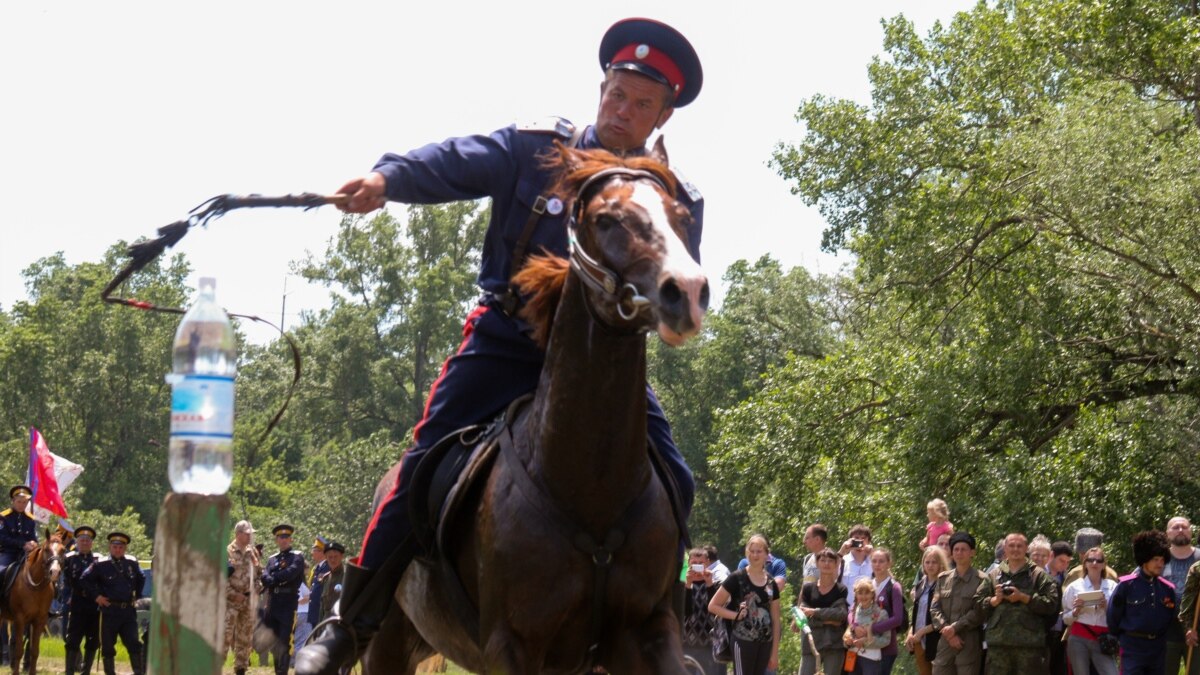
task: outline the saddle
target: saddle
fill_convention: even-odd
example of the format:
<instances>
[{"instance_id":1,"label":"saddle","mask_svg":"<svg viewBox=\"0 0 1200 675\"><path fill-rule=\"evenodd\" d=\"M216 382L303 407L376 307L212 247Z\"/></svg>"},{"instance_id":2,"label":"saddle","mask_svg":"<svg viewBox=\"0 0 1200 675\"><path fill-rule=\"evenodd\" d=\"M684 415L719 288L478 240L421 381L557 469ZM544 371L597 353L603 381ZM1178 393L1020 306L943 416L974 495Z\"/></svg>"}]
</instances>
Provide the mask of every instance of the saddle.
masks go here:
<instances>
[{"instance_id":1,"label":"saddle","mask_svg":"<svg viewBox=\"0 0 1200 675\"><path fill-rule=\"evenodd\" d=\"M3 576L0 580L0 598L6 601L18 575L23 567L25 561L27 557L27 553L23 552L21 556L19 557L4 570Z\"/></svg>"}]
</instances>

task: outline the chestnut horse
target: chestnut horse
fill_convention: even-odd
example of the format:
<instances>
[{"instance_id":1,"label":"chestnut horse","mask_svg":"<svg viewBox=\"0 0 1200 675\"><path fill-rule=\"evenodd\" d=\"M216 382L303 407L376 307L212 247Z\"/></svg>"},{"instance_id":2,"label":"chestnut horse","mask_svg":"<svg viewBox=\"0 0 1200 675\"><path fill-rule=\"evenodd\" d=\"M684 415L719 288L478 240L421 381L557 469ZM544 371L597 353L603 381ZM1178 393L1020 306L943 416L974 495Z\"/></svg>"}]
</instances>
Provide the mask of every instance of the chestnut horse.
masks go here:
<instances>
[{"instance_id":1,"label":"chestnut horse","mask_svg":"<svg viewBox=\"0 0 1200 675\"><path fill-rule=\"evenodd\" d=\"M28 553L0 611L0 620L9 624L9 654L13 675L18 675L23 656L26 628L29 627L29 645L30 653L28 672L33 675L37 672L37 663L41 638L48 622L50 607L55 594L55 585L62 568L64 547L59 536L47 534L45 542Z\"/></svg>"},{"instance_id":2,"label":"chestnut horse","mask_svg":"<svg viewBox=\"0 0 1200 675\"><path fill-rule=\"evenodd\" d=\"M668 495L652 466L647 446L646 333L653 330L668 344L677 345L698 333L708 301L708 282L687 250L685 228L691 213L673 197L676 184L660 139L649 157L621 159L605 151L559 149L546 161L560 175L555 192L567 202L571 260L536 255L515 278L529 299L522 313L547 353L534 400L510 421L511 443L499 453L475 504L463 512L475 523L453 530L445 549L478 615L478 642L456 617L443 566L420 557L409 566L396 591L392 610L364 656L365 673L412 673L421 660L436 652L475 672L519 674L586 672L597 666L621 674L685 675L679 625L670 596L680 568L680 533ZM395 478L395 467L380 484L387 489Z\"/></svg>"}]
</instances>

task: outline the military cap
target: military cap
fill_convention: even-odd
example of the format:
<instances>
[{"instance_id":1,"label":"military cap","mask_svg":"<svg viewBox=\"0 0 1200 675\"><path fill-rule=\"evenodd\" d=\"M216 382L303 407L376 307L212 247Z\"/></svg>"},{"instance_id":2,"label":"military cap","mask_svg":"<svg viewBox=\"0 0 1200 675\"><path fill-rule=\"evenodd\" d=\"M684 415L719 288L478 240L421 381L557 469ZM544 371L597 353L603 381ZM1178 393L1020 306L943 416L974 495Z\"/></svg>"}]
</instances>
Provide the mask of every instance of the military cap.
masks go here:
<instances>
[{"instance_id":1,"label":"military cap","mask_svg":"<svg viewBox=\"0 0 1200 675\"><path fill-rule=\"evenodd\" d=\"M128 545L131 540L129 535L119 532L112 532L107 535L107 539L110 544L118 543Z\"/></svg>"},{"instance_id":2,"label":"military cap","mask_svg":"<svg viewBox=\"0 0 1200 675\"><path fill-rule=\"evenodd\" d=\"M345 554L345 546L338 542L334 541L328 544L326 548L326 552L332 551L336 551L340 553Z\"/></svg>"},{"instance_id":3,"label":"military cap","mask_svg":"<svg viewBox=\"0 0 1200 675\"><path fill-rule=\"evenodd\" d=\"M26 485L15 485L10 490L10 499L14 499L17 497L22 495L28 498L32 498L33 495L30 487Z\"/></svg>"},{"instance_id":4,"label":"military cap","mask_svg":"<svg viewBox=\"0 0 1200 675\"><path fill-rule=\"evenodd\" d=\"M951 551L957 543L966 543L972 551L976 549L976 539L967 532L961 531L953 534L950 539L949 544Z\"/></svg>"},{"instance_id":5,"label":"military cap","mask_svg":"<svg viewBox=\"0 0 1200 675\"><path fill-rule=\"evenodd\" d=\"M96 536L96 532L91 526L77 526L74 531L74 535L77 539L84 536L94 539Z\"/></svg>"},{"instance_id":6,"label":"military cap","mask_svg":"<svg viewBox=\"0 0 1200 675\"><path fill-rule=\"evenodd\" d=\"M279 524L272 529L273 535L277 536L286 535L290 536L294 533L295 529L294 527L288 524Z\"/></svg>"},{"instance_id":7,"label":"military cap","mask_svg":"<svg viewBox=\"0 0 1200 675\"><path fill-rule=\"evenodd\" d=\"M330 544L329 540L322 536L318 535L315 540L313 546L314 549L319 549L323 551L327 551Z\"/></svg>"},{"instance_id":8,"label":"military cap","mask_svg":"<svg viewBox=\"0 0 1200 675\"><path fill-rule=\"evenodd\" d=\"M703 76L699 58L689 41L672 27L654 20L642 18L628 18L613 24L605 34L601 42L599 55L602 68L634 71L664 84L675 93L674 107L683 107L695 99L701 88Z\"/></svg>"}]
</instances>

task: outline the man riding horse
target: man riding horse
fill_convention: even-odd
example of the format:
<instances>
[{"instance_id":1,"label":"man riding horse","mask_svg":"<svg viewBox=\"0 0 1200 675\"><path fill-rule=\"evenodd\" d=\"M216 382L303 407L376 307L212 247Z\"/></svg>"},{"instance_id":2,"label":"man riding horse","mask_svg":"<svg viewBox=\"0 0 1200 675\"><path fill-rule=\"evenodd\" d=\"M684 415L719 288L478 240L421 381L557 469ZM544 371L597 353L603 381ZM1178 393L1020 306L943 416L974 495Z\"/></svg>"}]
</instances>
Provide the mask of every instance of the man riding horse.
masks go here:
<instances>
[{"instance_id":1,"label":"man riding horse","mask_svg":"<svg viewBox=\"0 0 1200 675\"><path fill-rule=\"evenodd\" d=\"M419 551L408 510L409 483L416 465L436 442L459 428L496 416L513 400L535 389L546 353L530 339L527 325L516 316L523 300L509 281L530 253L547 252L565 257L569 249L564 204L548 192L553 177L541 160L555 142L582 149L602 148L619 155L645 155L648 136L667 122L675 109L694 101L702 85L702 69L691 43L673 28L649 19L627 19L614 24L601 40L600 61L604 72L596 124L580 128L561 118L525 127L511 126L489 134L454 138L400 155L385 154L369 175L346 182L337 192L351 195L343 210L367 214L391 201L425 204L491 197L491 220L484 244L478 281L484 292L478 306L467 316L460 350L446 361L428 397L424 416L414 428L414 445L404 454L394 490L376 509L355 564L347 564L340 607L358 610L342 614L295 657L297 675L332 674L359 658L387 613L395 587L408 563ZM670 427L653 392L647 387L647 434L665 462L666 472L659 475L680 501L681 518L686 519L694 497L694 479L673 440ZM686 240L691 257L698 261L704 203L698 191L681 177L679 199L693 214ZM389 560L387 579L375 574Z\"/></svg>"},{"instance_id":2,"label":"man riding horse","mask_svg":"<svg viewBox=\"0 0 1200 675\"><path fill-rule=\"evenodd\" d=\"M7 568L38 546L36 521L25 512L32 495L31 487L23 485L15 485L10 490L11 508L0 512L0 580L4 579Z\"/></svg>"}]
</instances>

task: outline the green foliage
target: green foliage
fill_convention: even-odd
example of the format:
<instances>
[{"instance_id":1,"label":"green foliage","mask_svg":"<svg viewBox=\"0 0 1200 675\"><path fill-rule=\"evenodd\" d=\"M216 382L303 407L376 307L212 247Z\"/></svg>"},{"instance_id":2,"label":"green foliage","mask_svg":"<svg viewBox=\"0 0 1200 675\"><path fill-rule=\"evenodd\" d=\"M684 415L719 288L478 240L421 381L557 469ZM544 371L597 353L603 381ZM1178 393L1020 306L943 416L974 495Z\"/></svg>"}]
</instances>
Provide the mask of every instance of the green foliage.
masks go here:
<instances>
[{"instance_id":1,"label":"green foliage","mask_svg":"<svg viewBox=\"0 0 1200 675\"><path fill-rule=\"evenodd\" d=\"M108 555L107 535L112 532L123 532L131 537L126 553L142 561L149 561L153 554L153 540L139 513L130 506L125 508L119 515L113 515L97 510L82 509L71 512L71 524L76 527L86 525L94 528L98 534L93 545L93 551L99 555Z\"/></svg>"}]
</instances>

